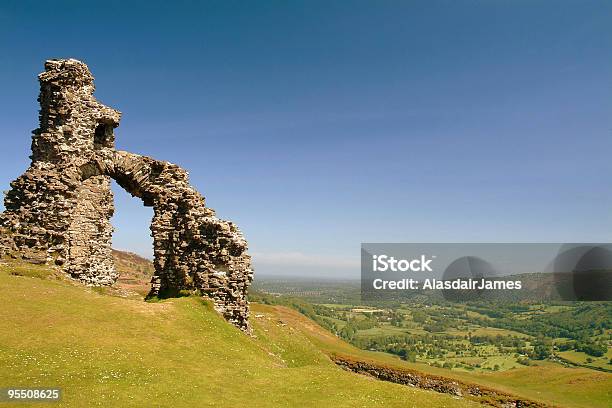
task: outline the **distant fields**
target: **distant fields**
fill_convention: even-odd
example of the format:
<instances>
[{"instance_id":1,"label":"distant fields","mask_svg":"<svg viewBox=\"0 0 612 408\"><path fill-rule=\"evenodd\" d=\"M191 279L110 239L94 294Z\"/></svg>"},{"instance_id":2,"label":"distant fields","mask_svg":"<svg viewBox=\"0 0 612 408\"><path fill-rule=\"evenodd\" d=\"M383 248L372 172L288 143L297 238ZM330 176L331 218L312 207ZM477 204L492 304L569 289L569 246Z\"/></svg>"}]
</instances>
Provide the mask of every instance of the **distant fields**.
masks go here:
<instances>
[{"instance_id":1,"label":"distant fields","mask_svg":"<svg viewBox=\"0 0 612 408\"><path fill-rule=\"evenodd\" d=\"M259 312L273 313L291 326L295 327L307 337L319 348L330 354L346 355L366 361L371 361L393 367L406 368L446 377L479 384L524 397L556 406L589 408L596 407L609 407L612 400L612 374L581 368L564 367L558 364L544 361L528 367L522 366L502 371L492 371L468 372L461 370L449 370L420 363L411 363L386 353L361 350L343 341L300 314L292 310L277 306L257 305L253 308Z\"/></svg>"},{"instance_id":2,"label":"distant fields","mask_svg":"<svg viewBox=\"0 0 612 408\"><path fill-rule=\"evenodd\" d=\"M371 302L364 304L356 294L357 287L348 286L344 293L340 285L330 282L277 281L260 282L258 287L263 293L252 297L274 305L287 305L316 322L329 332L329 336L316 336L326 340L318 346L334 353L358 355L363 359L368 358L380 363L409 368L437 375L473 382L554 405L583 407L612 406L612 373L595 370L611 370L610 358L612 354L612 306L610 302L564 302L538 303L533 301L509 302L476 302L454 303L424 296L404 301ZM349 352L341 339L355 346ZM267 285L273 289L275 296L266 295ZM285 295L284 287L291 287L292 295ZM338 299L338 303L329 302L332 297ZM294 293L308 293L301 298Z\"/></svg>"},{"instance_id":3,"label":"distant fields","mask_svg":"<svg viewBox=\"0 0 612 408\"><path fill-rule=\"evenodd\" d=\"M612 358L612 350L609 350L604 356L600 357L596 357L590 356L583 352L573 351L563 351L558 353L559 356L569 361L577 364L596 367L600 367L610 369L610 361Z\"/></svg>"}]
</instances>

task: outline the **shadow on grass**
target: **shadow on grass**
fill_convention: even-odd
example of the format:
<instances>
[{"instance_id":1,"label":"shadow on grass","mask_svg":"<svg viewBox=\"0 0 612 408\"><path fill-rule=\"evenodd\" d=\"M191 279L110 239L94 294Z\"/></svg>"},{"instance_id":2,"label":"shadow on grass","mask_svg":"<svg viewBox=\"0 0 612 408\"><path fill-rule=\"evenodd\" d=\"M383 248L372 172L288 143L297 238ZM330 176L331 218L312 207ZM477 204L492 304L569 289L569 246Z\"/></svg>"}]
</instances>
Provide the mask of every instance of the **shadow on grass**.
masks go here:
<instances>
[{"instance_id":1,"label":"shadow on grass","mask_svg":"<svg viewBox=\"0 0 612 408\"><path fill-rule=\"evenodd\" d=\"M149 293L145 298L145 302L159 302L168 299L173 298L177 298L195 296L199 295L194 291L186 290L170 289L166 289L161 291L157 294L153 295Z\"/></svg>"}]
</instances>

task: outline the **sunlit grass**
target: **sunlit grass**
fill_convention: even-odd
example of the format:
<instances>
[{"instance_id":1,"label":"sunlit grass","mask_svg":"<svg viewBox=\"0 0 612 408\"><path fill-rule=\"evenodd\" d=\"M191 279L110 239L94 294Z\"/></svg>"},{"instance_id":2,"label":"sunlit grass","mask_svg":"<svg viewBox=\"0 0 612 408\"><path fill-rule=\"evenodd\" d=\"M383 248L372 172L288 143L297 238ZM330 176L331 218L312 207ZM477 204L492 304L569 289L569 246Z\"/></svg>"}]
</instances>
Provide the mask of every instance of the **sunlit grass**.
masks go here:
<instances>
[{"instance_id":1,"label":"sunlit grass","mask_svg":"<svg viewBox=\"0 0 612 408\"><path fill-rule=\"evenodd\" d=\"M334 365L300 328L283 321L283 317L268 311L254 312L259 316L252 318L256 337L249 337L225 322L208 303L194 296L150 302L113 296L101 291L54 279L52 271L47 275L40 270L13 269L5 264L0 269L0 387L63 387L65 397L59 406L82 407L101 406L142 407L149 406L170 407L239 406L262 407L295 406L465 407L473 404L445 395L375 380L347 372Z\"/></svg>"}]
</instances>

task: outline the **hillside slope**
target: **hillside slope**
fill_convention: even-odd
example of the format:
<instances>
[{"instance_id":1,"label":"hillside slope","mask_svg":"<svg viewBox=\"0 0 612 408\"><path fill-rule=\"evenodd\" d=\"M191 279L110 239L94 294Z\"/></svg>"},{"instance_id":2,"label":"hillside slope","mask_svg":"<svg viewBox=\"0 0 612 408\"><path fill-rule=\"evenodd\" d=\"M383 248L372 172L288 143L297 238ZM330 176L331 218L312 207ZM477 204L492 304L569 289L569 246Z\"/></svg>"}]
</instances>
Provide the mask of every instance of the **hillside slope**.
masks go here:
<instances>
[{"instance_id":1,"label":"hillside slope","mask_svg":"<svg viewBox=\"0 0 612 408\"><path fill-rule=\"evenodd\" d=\"M150 283L154 270L153 262L134 253L113 249L112 253L116 269L119 274L118 280L114 286L122 290L135 292L142 296L146 296L150 290Z\"/></svg>"},{"instance_id":2,"label":"hillside slope","mask_svg":"<svg viewBox=\"0 0 612 408\"><path fill-rule=\"evenodd\" d=\"M552 362L542 362L538 365L499 372L483 373L468 373L439 368L420 363L410 363L390 354L361 350L345 342L298 312L285 307L257 304L252 309L254 313L272 315L294 328L308 338L317 349L322 351L333 359L364 362L376 366L382 370L386 368L421 373L435 377L442 377L464 383L487 387L505 393L552 406L581 408L610 407L612 403L612 374L584 368L563 367Z\"/></svg>"},{"instance_id":3,"label":"hillside slope","mask_svg":"<svg viewBox=\"0 0 612 408\"><path fill-rule=\"evenodd\" d=\"M302 331L282 321L278 315L264 311L256 312L253 321L256 338L250 338L228 324L214 312L208 303L192 297L172 299L156 303L114 296L65 281L45 268L2 262L0 269L0 386L45 387L60 386L65 392L60 406L73 407L95 406L160 407L249 406L253 407L308 406L461 407L480 406L472 402L437 393L375 380L345 371L331 362Z\"/></svg>"}]
</instances>

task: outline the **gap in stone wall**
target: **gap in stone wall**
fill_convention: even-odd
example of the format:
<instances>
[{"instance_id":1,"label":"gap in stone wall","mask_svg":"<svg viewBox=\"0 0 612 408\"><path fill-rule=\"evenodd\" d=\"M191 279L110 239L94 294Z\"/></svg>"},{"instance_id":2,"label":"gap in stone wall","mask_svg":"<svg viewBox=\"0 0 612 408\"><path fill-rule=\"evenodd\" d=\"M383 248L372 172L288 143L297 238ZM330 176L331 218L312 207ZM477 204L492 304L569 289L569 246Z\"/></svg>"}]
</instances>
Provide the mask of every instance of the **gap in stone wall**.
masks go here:
<instances>
[{"instance_id":1,"label":"gap in stone wall","mask_svg":"<svg viewBox=\"0 0 612 408\"><path fill-rule=\"evenodd\" d=\"M112 245L114 249L132 252L148 259L153 260L153 239L150 234L150 225L153 214L153 208L144 206L142 200L137 197L133 197L113 180L112 182L112 189L114 197L115 212L111 220L114 229L112 241Z\"/></svg>"},{"instance_id":2,"label":"gap in stone wall","mask_svg":"<svg viewBox=\"0 0 612 408\"><path fill-rule=\"evenodd\" d=\"M114 144L114 140L113 129L112 124L103 122L97 125L94 132L94 149L107 148L113 148Z\"/></svg>"}]
</instances>

